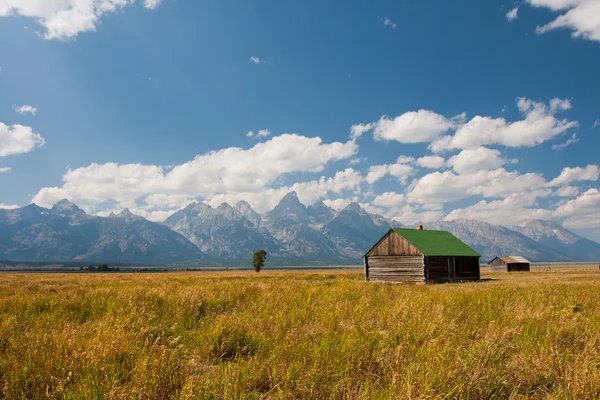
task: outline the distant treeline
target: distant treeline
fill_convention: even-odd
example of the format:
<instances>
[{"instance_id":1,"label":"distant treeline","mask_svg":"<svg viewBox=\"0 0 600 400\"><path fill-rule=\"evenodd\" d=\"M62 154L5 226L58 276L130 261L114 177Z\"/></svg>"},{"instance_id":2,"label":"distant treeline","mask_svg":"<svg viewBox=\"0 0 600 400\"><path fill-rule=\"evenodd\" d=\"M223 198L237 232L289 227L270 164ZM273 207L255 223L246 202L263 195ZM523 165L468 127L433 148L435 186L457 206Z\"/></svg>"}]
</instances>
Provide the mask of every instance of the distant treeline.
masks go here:
<instances>
[{"instance_id":1,"label":"distant treeline","mask_svg":"<svg viewBox=\"0 0 600 400\"><path fill-rule=\"evenodd\" d=\"M95 265L90 265L86 267L80 266L80 270L84 271L101 272L116 272L120 271L120 268L116 267L110 267L106 264L101 264L103 265L93 266Z\"/></svg>"}]
</instances>

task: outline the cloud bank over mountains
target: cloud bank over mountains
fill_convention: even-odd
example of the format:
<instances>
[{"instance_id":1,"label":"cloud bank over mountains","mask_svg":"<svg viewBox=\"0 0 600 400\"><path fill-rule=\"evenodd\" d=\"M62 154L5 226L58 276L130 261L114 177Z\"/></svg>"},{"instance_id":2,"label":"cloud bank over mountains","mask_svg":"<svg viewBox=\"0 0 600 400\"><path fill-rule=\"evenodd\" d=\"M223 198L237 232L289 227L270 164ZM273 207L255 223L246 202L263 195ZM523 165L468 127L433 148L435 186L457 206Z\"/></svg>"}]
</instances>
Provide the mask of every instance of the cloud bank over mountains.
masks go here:
<instances>
[{"instance_id":1,"label":"cloud bank over mountains","mask_svg":"<svg viewBox=\"0 0 600 400\"><path fill-rule=\"evenodd\" d=\"M520 173L517 168L519 160L505 156L502 149L532 147L560 138L580 123L558 115L572 108L571 100L552 99L548 104L518 97L516 105L523 118L512 122L501 117L460 115L447 117L430 110L410 111L395 117L382 116L379 121L351 126L348 141L326 143L320 138L288 133L273 136L248 148L232 147L197 155L194 159L175 166L105 163L70 169L62 176L62 186L41 188L31 201L42 206L50 206L64 197L74 201L88 211L102 215L125 208L157 222L194 201L203 201L215 207L224 202L232 204L245 199L260 213L271 209L290 191L295 191L302 202L309 204L322 200L334 208L341 208L356 200L367 210L407 223L470 218L497 224L516 224L535 219L558 219L571 228L600 228L596 215L600 212L600 196L594 186L600 177L598 165L566 166L558 176L546 177L537 172ZM424 142L432 153L417 157L401 155L392 163L382 164L355 163L362 142L370 131L374 143L395 141L407 145Z\"/></svg>"}]
</instances>

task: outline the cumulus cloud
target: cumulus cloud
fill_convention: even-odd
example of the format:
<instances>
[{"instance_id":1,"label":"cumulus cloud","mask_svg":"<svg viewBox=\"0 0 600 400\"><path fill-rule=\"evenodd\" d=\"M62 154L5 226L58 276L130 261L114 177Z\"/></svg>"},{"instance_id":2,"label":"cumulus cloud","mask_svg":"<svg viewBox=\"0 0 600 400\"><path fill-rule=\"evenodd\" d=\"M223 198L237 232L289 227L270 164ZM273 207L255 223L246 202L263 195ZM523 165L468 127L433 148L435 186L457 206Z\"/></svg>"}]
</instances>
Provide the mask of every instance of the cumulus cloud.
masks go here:
<instances>
[{"instance_id":1,"label":"cumulus cloud","mask_svg":"<svg viewBox=\"0 0 600 400\"><path fill-rule=\"evenodd\" d=\"M29 105L23 105L21 106L15 106L15 111L20 114L23 115L29 114L34 115L35 115L38 110L34 107Z\"/></svg>"},{"instance_id":2,"label":"cumulus cloud","mask_svg":"<svg viewBox=\"0 0 600 400\"><path fill-rule=\"evenodd\" d=\"M578 122L557 118L556 114L572 108L571 101L563 99L552 99L548 105L525 98L517 98L517 106L524 118L518 121L510 122L503 118L495 118L487 116L476 116L467 121L465 112L450 118L430 110L410 111L393 118L384 115L377 122L355 125L351 127L351 137L356 138L369 131L373 131L374 140L396 141L407 144L416 143L430 143L430 149L436 153L456 149L474 149L482 146L495 144L510 147L521 147L538 145L561 134L574 127L578 126Z\"/></svg>"},{"instance_id":3,"label":"cumulus cloud","mask_svg":"<svg viewBox=\"0 0 600 400\"><path fill-rule=\"evenodd\" d=\"M253 193L258 197L262 196L274 181L285 174L297 172L320 172L331 162L352 157L359 150L354 142L340 143L325 143L318 137L311 138L293 134L283 134L257 144L249 150L233 147L198 155L194 160L169 168L153 165L108 163L104 164L92 164L86 167L70 169L63 175L63 186L43 188L33 197L32 202L44 206L49 206L63 198L67 198L91 211L104 202L142 201L145 196L159 194L180 195L183 203L189 198L201 197L211 199L223 194ZM356 175L347 170L342 175L335 178L334 182L357 179ZM318 185L335 188L339 187L323 178L324 182L318 181ZM311 186L305 190L317 190ZM152 205L147 204L148 209L153 209Z\"/></svg>"},{"instance_id":4,"label":"cumulus cloud","mask_svg":"<svg viewBox=\"0 0 600 400\"><path fill-rule=\"evenodd\" d=\"M578 195L580 190L576 187L572 186L565 186L558 189L555 194L558 196L563 197L573 197Z\"/></svg>"},{"instance_id":5,"label":"cumulus cloud","mask_svg":"<svg viewBox=\"0 0 600 400\"><path fill-rule=\"evenodd\" d=\"M499 225L516 224L536 219L550 219L553 215L553 211L535 207L537 197L548 195L546 191L530 191L532 192L517 193L500 200L487 201L483 200L469 207L455 209L446 216L443 220L450 221L460 219L473 219Z\"/></svg>"},{"instance_id":6,"label":"cumulus cloud","mask_svg":"<svg viewBox=\"0 0 600 400\"><path fill-rule=\"evenodd\" d=\"M400 207L396 207L391 209L385 213L385 217L399 221L404 224L411 224L433 222L441 219L445 213L439 210L421 210L412 205L405 205Z\"/></svg>"},{"instance_id":7,"label":"cumulus cloud","mask_svg":"<svg viewBox=\"0 0 600 400\"><path fill-rule=\"evenodd\" d=\"M43 36L47 39L59 39L63 40L75 38L80 32L95 31L101 20L107 14L114 13L130 5L139 2L135 0L17 0L0 0L0 17L17 16L34 19L43 29ZM144 0L141 4L148 9L154 9L160 4L161 0Z\"/></svg>"},{"instance_id":8,"label":"cumulus cloud","mask_svg":"<svg viewBox=\"0 0 600 400\"><path fill-rule=\"evenodd\" d=\"M559 176L548 183L546 187L552 187L564 185L577 181L595 181L599 179L600 171L597 165L589 165L584 168L579 167L571 168L564 168Z\"/></svg>"},{"instance_id":9,"label":"cumulus cloud","mask_svg":"<svg viewBox=\"0 0 600 400\"><path fill-rule=\"evenodd\" d=\"M460 174L475 172L479 170L490 170L499 168L505 164L506 160L501 155L500 151L483 147L477 147L479 148L463 150L457 155L452 157L448 160L448 165L453 167L454 171Z\"/></svg>"},{"instance_id":10,"label":"cumulus cloud","mask_svg":"<svg viewBox=\"0 0 600 400\"><path fill-rule=\"evenodd\" d=\"M580 229L600 227L600 190L594 188L585 192L575 199L569 201L557 208L554 215L558 217L568 218L564 221L563 225L568 228L573 228Z\"/></svg>"},{"instance_id":11,"label":"cumulus cloud","mask_svg":"<svg viewBox=\"0 0 600 400\"><path fill-rule=\"evenodd\" d=\"M404 195L394 192L386 192L376 197L372 200L372 204L376 206L388 208L399 207L403 204L405 199Z\"/></svg>"},{"instance_id":12,"label":"cumulus cloud","mask_svg":"<svg viewBox=\"0 0 600 400\"><path fill-rule=\"evenodd\" d=\"M376 165L370 167L367 175L366 180L370 185L378 181L384 177L390 175L396 177L401 184L406 184L408 178L413 174L414 170L410 165L399 163L394 164Z\"/></svg>"},{"instance_id":13,"label":"cumulus cloud","mask_svg":"<svg viewBox=\"0 0 600 400\"><path fill-rule=\"evenodd\" d=\"M0 173L8 172L12 170L12 168L8 167L0 167Z\"/></svg>"},{"instance_id":14,"label":"cumulus cloud","mask_svg":"<svg viewBox=\"0 0 600 400\"><path fill-rule=\"evenodd\" d=\"M595 120L593 124L593 128L597 128L595 127L600 126L600 119L596 119L598 120Z\"/></svg>"},{"instance_id":15,"label":"cumulus cloud","mask_svg":"<svg viewBox=\"0 0 600 400\"><path fill-rule=\"evenodd\" d=\"M496 118L476 116L458 128L453 136L444 136L432 142L431 149L435 152L454 149L470 149L485 145L497 144L509 147L528 147L537 145L555 137L578 125L578 122L555 118L555 113L566 110L571 107L569 100L554 99L550 102L550 106L524 98L519 98L516 105L525 118L514 122L508 122L503 118Z\"/></svg>"},{"instance_id":16,"label":"cumulus cloud","mask_svg":"<svg viewBox=\"0 0 600 400\"><path fill-rule=\"evenodd\" d=\"M510 22L517 19L518 17L518 12L519 8L517 6L506 13L506 17L509 22Z\"/></svg>"},{"instance_id":17,"label":"cumulus cloud","mask_svg":"<svg viewBox=\"0 0 600 400\"><path fill-rule=\"evenodd\" d=\"M430 208L440 207L445 203L476 196L492 198L502 198L517 193L539 189L548 195L552 192L547 189L542 189L545 183L543 177L537 173L520 174L515 171L509 172L502 168L494 170L481 170L470 173L458 175L450 171L430 173L411 183L405 196L408 202L422 204Z\"/></svg>"},{"instance_id":18,"label":"cumulus cloud","mask_svg":"<svg viewBox=\"0 0 600 400\"><path fill-rule=\"evenodd\" d=\"M339 199L325 200L323 201L327 206L335 210L340 210L344 208L349 205L352 201L351 199L341 198L337 198Z\"/></svg>"},{"instance_id":19,"label":"cumulus cloud","mask_svg":"<svg viewBox=\"0 0 600 400\"><path fill-rule=\"evenodd\" d=\"M417 165L425 168L434 169L438 169L442 168L446 165L446 161L443 157L435 155L431 156L425 156L418 159L417 159L416 163Z\"/></svg>"},{"instance_id":20,"label":"cumulus cloud","mask_svg":"<svg viewBox=\"0 0 600 400\"><path fill-rule=\"evenodd\" d=\"M15 124L17 125L8 126L0 122L0 157L18 154L27 153L38 147L43 145L46 141L37 133L35 133L31 127Z\"/></svg>"},{"instance_id":21,"label":"cumulus cloud","mask_svg":"<svg viewBox=\"0 0 600 400\"><path fill-rule=\"evenodd\" d=\"M384 115L378 122L370 124L373 130L375 140L395 140L402 143L422 143L430 142L436 139L443 133L452 128L457 126L457 122L463 119L464 115L449 119L441 115L429 110L421 110L414 112L407 112L392 119Z\"/></svg>"},{"instance_id":22,"label":"cumulus cloud","mask_svg":"<svg viewBox=\"0 0 600 400\"><path fill-rule=\"evenodd\" d=\"M260 58L255 56L251 56L249 60L251 60L249 61L255 64L260 64L261 62Z\"/></svg>"},{"instance_id":23,"label":"cumulus cloud","mask_svg":"<svg viewBox=\"0 0 600 400\"><path fill-rule=\"evenodd\" d=\"M572 36L576 38L580 37L589 40L600 41L600 3L596 0L526 0L526 2L535 7L544 7L561 14L553 20L542 26L538 26L536 30L537 34L543 34L556 29L568 29L572 31Z\"/></svg>"}]
</instances>

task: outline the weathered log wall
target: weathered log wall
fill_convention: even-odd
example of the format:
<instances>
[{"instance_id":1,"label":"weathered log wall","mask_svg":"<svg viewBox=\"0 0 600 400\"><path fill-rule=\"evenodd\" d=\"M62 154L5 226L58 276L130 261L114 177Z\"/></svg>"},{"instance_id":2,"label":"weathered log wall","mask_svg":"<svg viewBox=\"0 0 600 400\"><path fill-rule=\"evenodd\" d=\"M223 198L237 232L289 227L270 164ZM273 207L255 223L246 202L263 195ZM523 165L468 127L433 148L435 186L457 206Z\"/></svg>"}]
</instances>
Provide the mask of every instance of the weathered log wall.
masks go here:
<instances>
[{"instance_id":1,"label":"weathered log wall","mask_svg":"<svg viewBox=\"0 0 600 400\"><path fill-rule=\"evenodd\" d=\"M429 256L424 258L426 280L429 282L442 282L449 281L448 257L442 256Z\"/></svg>"},{"instance_id":2,"label":"weathered log wall","mask_svg":"<svg viewBox=\"0 0 600 400\"><path fill-rule=\"evenodd\" d=\"M368 281L393 282L424 282L425 278L423 266L423 256L365 256L366 277Z\"/></svg>"}]
</instances>

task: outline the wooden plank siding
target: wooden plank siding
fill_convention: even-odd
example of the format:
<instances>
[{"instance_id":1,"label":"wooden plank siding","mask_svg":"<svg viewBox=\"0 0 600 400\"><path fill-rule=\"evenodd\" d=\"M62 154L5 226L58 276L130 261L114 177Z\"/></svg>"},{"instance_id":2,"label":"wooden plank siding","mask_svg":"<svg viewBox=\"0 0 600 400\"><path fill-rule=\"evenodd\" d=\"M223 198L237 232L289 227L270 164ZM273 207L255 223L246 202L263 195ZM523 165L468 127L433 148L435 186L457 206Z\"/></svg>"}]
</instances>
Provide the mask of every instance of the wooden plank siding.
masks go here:
<instances>
[{"instance_id":1,"label":"wooden plank siding","mask_svg":"<svg viewBox=\"0 0 600 400\"><path fill-rule=\"evenodd\" d=\"M424 256L425 274L426 280L429 282L442 282L449 281L448 257L442 256Z\"/></svg>"},{"instance_id":2,"label":"wooden plank siding","mask_svg":"<svg viewBox=\"0 0 600 400\"><path fill-rule=\"evenodd\" d=\"M367 257L376 256L421 256L422 254L418 249L392 230L390 230L366 255Z\"/></svg>"},{"instance_id":3,"label":"wooden plank siding","mask_svg":"<svg viewBox=\"0 0 600 400\"><path fill-rule=\"evenodd\" d=\"M365 257L367 270L366 275L368 281L393 282L425 282L425 277L423 265L423 256L369 256Z\"/></svg>"}]
</instances>

